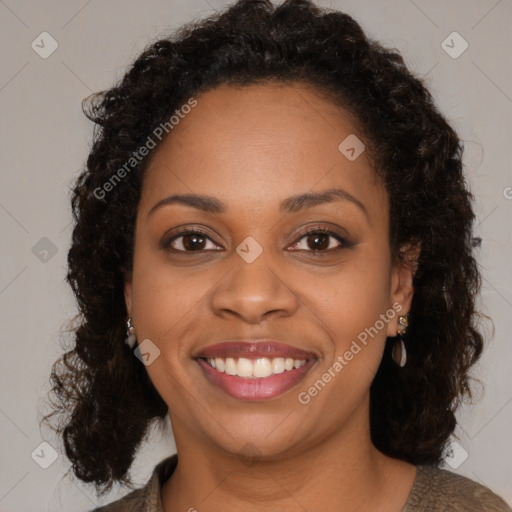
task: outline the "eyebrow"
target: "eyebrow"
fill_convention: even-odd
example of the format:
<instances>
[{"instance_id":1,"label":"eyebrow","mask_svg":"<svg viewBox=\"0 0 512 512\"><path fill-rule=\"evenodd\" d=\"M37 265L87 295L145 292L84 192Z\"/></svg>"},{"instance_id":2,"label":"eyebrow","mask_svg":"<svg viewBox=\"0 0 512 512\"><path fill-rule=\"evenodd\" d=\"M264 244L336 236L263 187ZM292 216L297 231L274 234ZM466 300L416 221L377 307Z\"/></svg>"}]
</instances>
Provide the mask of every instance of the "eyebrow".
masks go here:
<instances>
[{"instance_id":1,"label":"eyebrow","mask_svg":"<svg viewBox=\"0 0 512 512\"><path fill-rule=\"evenodd\" d=\"M292 196L282 201L280 205L280 211L290 213L301 211L311 207L326 203L337 201L347 201L356 205L365 215L368 219L368 212L364 204L351 194L344 190L339 188L332 188L321 192L315 193L309 192ZM227 205L214 197L205 195L189 194L174 194L158 201L149 211L147 215L148 219L156 210L164 206L174 204L181 204L209 213L225 213L227 210Z\"/></svg>"}]
</instances>

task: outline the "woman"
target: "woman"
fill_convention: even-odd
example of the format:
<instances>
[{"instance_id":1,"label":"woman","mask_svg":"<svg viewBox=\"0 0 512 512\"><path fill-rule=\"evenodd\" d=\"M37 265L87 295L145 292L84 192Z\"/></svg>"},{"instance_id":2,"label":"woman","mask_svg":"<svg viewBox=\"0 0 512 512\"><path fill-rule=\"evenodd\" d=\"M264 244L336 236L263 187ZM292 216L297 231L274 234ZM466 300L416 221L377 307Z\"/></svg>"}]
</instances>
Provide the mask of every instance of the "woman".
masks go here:
<instances>
[{"instance_id":1,"label":"woman","mask_svg":"<svg viewBox=\"0 0 512 512\"><path fill-rule=\"evenodd\" d=\"M52 373L57 412L68 412L59 429L76 476L107 492L115 482L130 483L129 468L149 426L170 417L178 454L160 462L147 485L101 510L108 511L317 511L510 510L502 499L478 483L438 468L456 423L454 412L469 390L469 370L483 351L475 302L480 283L471 230L474 214L462 171L462 144L420 81L407 70L400 55L368 39L354 20L341 12L322 10L305 0L288 1L276 8L268 1L240 1L218 16L182 28L176 36L150 45L116 87L93 96L87 116L99 125L86 168L76 183L72 203L76 223L68 260L68 277L82 312L75 330L75 346L57 362Z\"/></svg>"}]
</instances>

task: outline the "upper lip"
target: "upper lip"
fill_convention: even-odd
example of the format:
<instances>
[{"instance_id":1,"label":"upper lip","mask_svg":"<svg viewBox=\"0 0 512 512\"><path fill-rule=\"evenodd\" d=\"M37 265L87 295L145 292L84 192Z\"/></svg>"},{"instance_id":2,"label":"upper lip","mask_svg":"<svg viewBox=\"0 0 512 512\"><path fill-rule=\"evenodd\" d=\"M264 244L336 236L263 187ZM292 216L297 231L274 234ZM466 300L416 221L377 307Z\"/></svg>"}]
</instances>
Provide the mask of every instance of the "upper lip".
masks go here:
<instances>
[{"instance_id":1,"label":"upper lip","mask_svg":"<svg viewBox=\"0 0 512 512\"><path fill-rule=\"evenodd\" d=\"M316 354L311 351L300 349L294 346L272 340L255 340L243 341L229 341L217 343L203 348L196 352L193 358L224 358L233 357L231 358L243 357L253 359L265 357L272 358L276 358L280 357L298 359L300 360L317 358Z\"/></svg>"}]
</instances>

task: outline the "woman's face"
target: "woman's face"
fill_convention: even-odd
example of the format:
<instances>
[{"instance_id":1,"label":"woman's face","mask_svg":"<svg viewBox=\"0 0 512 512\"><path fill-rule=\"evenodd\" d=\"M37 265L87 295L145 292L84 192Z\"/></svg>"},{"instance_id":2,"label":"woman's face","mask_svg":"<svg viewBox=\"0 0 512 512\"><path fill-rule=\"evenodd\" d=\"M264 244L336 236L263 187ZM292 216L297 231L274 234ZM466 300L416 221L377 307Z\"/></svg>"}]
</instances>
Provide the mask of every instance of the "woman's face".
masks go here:
<instances>
[{"instance_id":1,"label":"woman's face","mask_svg":"<svg viewBox=\"0 0 512 512\"><path fill-rule=\"evenodd\" d=\"M175 127L156 152L146 175L137 216L133 273L126 282L126 304L148 364L147 371L169 410L178 449L188 441L235 454L250 452L271 458L302 451L336 435L350 439L369 438L369 387L380 363L387 336L396 336L398 314L408 312L412 293L410 270L392 266L389 243L388 196L371 167L359 135L346 112L318 96L313 89L303 85L272 84L237 88L222 86L196 97L198 103Z\"/></svg>"}]
</instances>

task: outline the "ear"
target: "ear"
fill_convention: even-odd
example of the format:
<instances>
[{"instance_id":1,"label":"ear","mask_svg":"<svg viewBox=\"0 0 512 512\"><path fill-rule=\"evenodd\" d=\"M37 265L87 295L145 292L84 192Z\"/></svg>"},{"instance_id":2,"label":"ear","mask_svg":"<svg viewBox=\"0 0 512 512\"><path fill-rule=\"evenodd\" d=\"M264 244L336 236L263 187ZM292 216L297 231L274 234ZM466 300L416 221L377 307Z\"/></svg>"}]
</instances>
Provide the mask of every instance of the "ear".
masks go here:
<instances>
[{"instance_id":1,"label":"ear","mask_svg":"<svg viewBox=\"0 0 512 512\"><path fill-rule=\"evenodd\" d=\"M131 273L124 273L124 294L126 309L129 317L133 316L132 315L132 277Z\"/></svg>"},{"instance_id":2,"label":"ear","mask_svg":"<svg viewBox=\"0 0 512 512\"><path fill-rule=\"evenodd\" d=\"M400 248L400 256L393 266L391 276L391 287L390 291L391 301L393 308L397 313L393 319L387 325L387 336L392 337L397 336L398 330L398 317L407 314L410 310L414 291L413 286L413 279L417 268L420 251L420 244L408 244Z\"/></svg>"}]
</instances>

